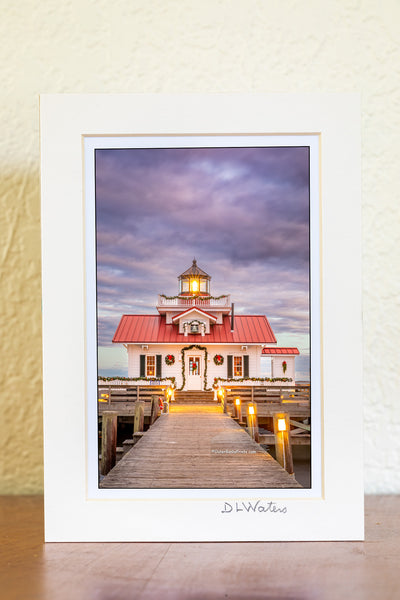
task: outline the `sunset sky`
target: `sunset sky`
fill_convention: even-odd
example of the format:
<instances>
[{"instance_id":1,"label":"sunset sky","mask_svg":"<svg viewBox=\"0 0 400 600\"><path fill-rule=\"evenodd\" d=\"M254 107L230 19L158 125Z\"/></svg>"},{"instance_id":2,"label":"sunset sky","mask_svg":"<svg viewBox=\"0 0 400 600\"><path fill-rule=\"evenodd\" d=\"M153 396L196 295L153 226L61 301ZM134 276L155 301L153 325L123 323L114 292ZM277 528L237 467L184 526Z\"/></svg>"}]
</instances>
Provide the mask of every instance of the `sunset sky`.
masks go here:
<instances>
[{"instance_id":1,"label":"sunset sky","mask_svg":"<svg viewBox=\"0 0 400 600\"><path fill-rule=\"evenodd\" d=\"M191 265L193 258L197 258L198 265L211 276L211 295L231 294L236 314L263 314L267 316L280 346L297 346L302 354L296 360L296 379L309 379L309 174L308 147L260 148L232 148L108 149L96 150L96 194L98 294L99 373L103 375L127 375L126 351L113 345L111 340L122 314L156 314L157 294L175 295L179 291L177 277Z\"/></svg>"}]
</instances>

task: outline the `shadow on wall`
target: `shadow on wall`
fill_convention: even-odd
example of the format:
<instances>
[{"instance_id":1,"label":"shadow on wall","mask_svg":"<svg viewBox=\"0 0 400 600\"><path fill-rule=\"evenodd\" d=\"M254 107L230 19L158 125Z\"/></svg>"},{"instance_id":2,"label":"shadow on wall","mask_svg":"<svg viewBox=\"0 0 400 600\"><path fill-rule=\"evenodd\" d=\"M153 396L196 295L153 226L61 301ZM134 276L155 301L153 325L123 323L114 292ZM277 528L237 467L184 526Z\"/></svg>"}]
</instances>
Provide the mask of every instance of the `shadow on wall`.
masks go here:
<instances>
[{"instance_id":1,"label":"shadow on wall","mask_svg":"<svg viewBox=\"0 0 400 600\"><path fill-rule=\"evenodd\" d=\"M0 494L35 494L43 492L42 378L41 297L40 191L40 171L7 170L4 166L0 183L0 200L2 227L2 239L0 255L1 281L0 312L2 339L0 354L2 380L2 432L0 436L0 450L2 458L0 465Z\"/></svg>"}]
</instances>

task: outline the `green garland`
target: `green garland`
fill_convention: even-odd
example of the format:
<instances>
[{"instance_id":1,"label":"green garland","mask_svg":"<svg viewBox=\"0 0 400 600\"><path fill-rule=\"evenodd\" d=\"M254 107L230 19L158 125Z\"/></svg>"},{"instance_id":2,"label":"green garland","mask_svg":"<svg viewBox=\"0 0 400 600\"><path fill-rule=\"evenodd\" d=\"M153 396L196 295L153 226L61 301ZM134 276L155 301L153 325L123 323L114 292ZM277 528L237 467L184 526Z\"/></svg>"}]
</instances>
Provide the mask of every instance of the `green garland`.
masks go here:
<instances>
[{"instance_id":1,"label":"green garland","mask_svg":"<svg viewBox=\"0 0 400 600\"><path fill-rule=\"evenodd\" d=\"M160 294L160 297L170 300L175 299L182 298L197 297L206 299L204 300L214 299L212 300L217 300L228 297L228 295L224 294L217 297L209 295L205 296L200 296L196 294L193 294L189 296L184 296L178 295L172 296L168 296L164 294Z\"/></svg>"},{"instance_id":2,"label":"green garland","mask_svg":"<svg viewBox=\"0 0 400 600\"><path fill-rule=\"evenodd\" d=\"M175 376L158 378L156 377L125 377L121 376L121 377L116 376L108 377L98 376L98 381L109 381L109 382L117 380L126 381L167 381L167 380L172 382L173 387L176 387L176 380Z\"/></svg>"},{"instance_id":3,"label":"green garland","mask_svg":"<svg viewBox=\"0 0 400 600\"><path fill-rule=\"evenodd\" d=\"M228 378L215 377L213 387L217 388L219 382L228 382L233 384L235 383L249 381L261 381L274 383L275 382L283 382L285 383L293 381L292 378L280 378L278 377L274 378L248 377L233 379L234 378L226 379Z\"/></svg>"},{"instance_id":4,"label":"green garland","mask_svg":"<svg viewBox=\"0 0 400 600\"><path fill-rule=\"evenodd\" d=\"M185 365L185 356L184 354L186 350L197 349L201 350L205 352L204 359L205 357L204 380L204 391L211 391L212 388L207 388L207 367L208 351L206 347L195 344L185 347L181 348L182 362L182 385L179 389L179 391L183 390L186 382Z\"/></svg>"}]
</instances>

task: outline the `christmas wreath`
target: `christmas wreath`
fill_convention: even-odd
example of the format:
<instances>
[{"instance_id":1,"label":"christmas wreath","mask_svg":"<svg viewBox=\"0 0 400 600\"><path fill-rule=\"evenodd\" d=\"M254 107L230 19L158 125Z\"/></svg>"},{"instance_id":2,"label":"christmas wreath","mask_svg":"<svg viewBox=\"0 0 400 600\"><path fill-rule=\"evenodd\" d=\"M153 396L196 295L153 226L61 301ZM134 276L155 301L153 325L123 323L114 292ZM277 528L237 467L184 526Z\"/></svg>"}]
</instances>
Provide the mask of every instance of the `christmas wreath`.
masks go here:
<instances>
[{"instance_id":1,"label":"christmas wreath","mask_svg":"<svg viewBox=\"0 0 400 600\"><path fill-rule=\"evenodd\" d=\"M283 361L282 364L283 373L286 373L287 367L287 362L285 361Z\"/></svg>"},{"instance_id":2,"label":"christmas wreath","mask_svg":"<svg viewBox=\"0 0 400 600\"><path fill-rule=\"evenodd\" d=\"M169 354L165 356L165 363L169 366L174 364L175 360L175 359L174 355Z\"/></svg>"},{"instance_id":3,"label":"christmas wreath","mask_svg":"<svg viewBox=\"0 0 400 600\"><path fill-rule=\"evenodd\" d=\"M216 354L213 359L215 364L218 366L222 365L224 361L224 357L222 355Z\"/></svg>"}]
</instances>

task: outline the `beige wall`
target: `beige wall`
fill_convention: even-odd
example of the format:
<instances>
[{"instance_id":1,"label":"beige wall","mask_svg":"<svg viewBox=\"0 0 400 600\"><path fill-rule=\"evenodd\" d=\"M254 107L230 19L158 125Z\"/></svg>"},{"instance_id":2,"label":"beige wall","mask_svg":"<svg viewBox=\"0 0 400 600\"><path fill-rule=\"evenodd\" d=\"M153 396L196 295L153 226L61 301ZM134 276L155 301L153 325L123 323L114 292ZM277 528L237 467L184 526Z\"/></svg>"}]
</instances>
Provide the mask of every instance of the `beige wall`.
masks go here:
<instances>
[{"instance_id":1,"label":"beige wall","mask_svg":"<svg viewBox=\"0 0 400 600\"><path fill-rule=\"evenodd\" d=\"M179 92L360 91L362 108L363 222L363 272L365 337L364 346L365 446L366 483L367 491L400 491L400 479L393 476L392 465L400 456L399 288L400 146L400 59L399 42L400 5L398 0L340 0L334 1L306 0L120 0L20 1L0 0L1 77L0 178L1 203L1 387L2 407L0 429L1 456L0 491L4 493L30 493L42 491L41 359L39 149L38 128L38 94L44 92Z\"/></svg>"}]
</instances>

